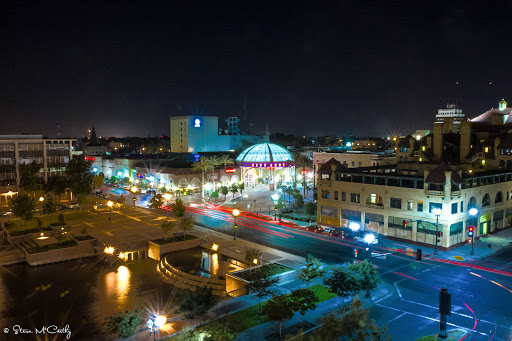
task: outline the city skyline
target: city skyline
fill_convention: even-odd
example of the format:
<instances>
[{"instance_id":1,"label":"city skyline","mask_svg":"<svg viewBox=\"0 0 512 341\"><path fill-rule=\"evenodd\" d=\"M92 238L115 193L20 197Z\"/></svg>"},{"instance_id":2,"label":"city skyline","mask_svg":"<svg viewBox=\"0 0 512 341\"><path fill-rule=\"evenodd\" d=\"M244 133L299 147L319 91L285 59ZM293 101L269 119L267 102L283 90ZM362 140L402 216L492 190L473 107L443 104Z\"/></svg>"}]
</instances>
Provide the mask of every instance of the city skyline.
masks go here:
<instances>
[{"instance_id":1,"label":"city skyline","mask_svg":"<svg viewBox=\"0 0 512 341\"><path fill-rule=\"evenodd\" d=\"M230 116L238 116L254 122L257 132L264 133L266 121L270 122L270 130L301 135L385 135L392 131L411 132L417 129L430 129L437 110L455 101L468 117L475 117L493 107L512 93L507 77L506 11L490 4L450 3L440 5L430 4L422 8L414 4L338 4L310 7L259 4L254 6L167 4L159 8L129 4L54 5L10 4L7 29L7 52L3 55L2 110L4 121L0 133L33 133L55 136L85 136L94 122L102 136L151 136L168 134L168 117L188 114ZM312 116L316 124L306 126L302 123Z\"/></svg>"}]
</instances>

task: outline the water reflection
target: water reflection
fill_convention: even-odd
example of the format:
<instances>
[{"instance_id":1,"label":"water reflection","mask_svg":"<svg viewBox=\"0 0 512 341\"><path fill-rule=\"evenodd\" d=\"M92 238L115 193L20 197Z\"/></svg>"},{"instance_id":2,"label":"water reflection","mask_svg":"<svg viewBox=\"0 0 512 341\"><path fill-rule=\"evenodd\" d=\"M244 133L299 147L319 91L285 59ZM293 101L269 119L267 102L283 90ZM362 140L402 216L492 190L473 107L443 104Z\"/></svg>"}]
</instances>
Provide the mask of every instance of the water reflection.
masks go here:
<instances>
[{"instance_id":1,"label":"water reflection","mask_svg":"<svg viewBox=\"0 0 512 341\"><path fill-rule=\"evenodd\" d=\"M131 286L130 280L131 272L126 266L123 265L118 267L117 272L110 272L105 275L105 291L108 297L115 298L119 306L123 306L126 302Z\"/></svg>"}]
</instances>

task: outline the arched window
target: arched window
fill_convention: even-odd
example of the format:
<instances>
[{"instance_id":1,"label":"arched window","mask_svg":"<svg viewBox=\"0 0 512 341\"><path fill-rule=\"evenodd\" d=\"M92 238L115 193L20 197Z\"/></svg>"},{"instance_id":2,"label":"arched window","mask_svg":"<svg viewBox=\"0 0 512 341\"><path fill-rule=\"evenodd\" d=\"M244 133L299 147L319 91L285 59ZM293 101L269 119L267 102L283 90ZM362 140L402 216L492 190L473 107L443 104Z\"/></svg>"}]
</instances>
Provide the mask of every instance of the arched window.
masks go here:
<instances>
[{"instance_id":1,"label":"arched window","mask_svg":"<svg viewBox=\"0 0 512 341\"><path fill-rule=\"evenodd\" d=\"M502 192L499 192L496 194L495 203L499 203L503 202L503 197Z\"/></svg>"},{"instance_id":2,"label":"arched window","mask_svg":"<svg viewBox=\"0 0 512 341\"><path fill-rule=\"evenodd\" d=\"M505 162L504 160L500 160L499 163L499 167L500 169L504 169L505 167Z\"/></svg>"},{"instance_id":3,"label":"arched window","mask_svg":"<svg viewBox=\"0 0 512 341\"><path fill-rule=\"evenodd\" d=\"M405 156L404 158L404 162L407 162L408 160L408 156Z\"/></svg>"},{"instance_id":4,"label":"arched window","mask_svg":"<svg viewBox=\"0 0 512 341\"><path fill-rule=\"evenodd\" d=\"M491 205L490 204L490 198L489 194L485 194L485 195L482 201L482 207L487 206Z\"/></svg>"},{"instance_id":5,"label":"arched window","mask_svg":"<svg viewBox=\"0 0 512 341\"><path fill-rule=\"evenodd\" d=\"M467 210L468 212L471 208L475 208L476 206L476 199L475 197L471 197L468 204L468 208Z\"/></svg>"},{"instance_id":6,"label":"arched window","mask_svg":"<svg viewBox=\"0 0 512 341\"><path fill-rule=\"evenodd\" d=\"M399 158L399 162L403 162L404 160L403 156L400 156Z\"/></svg>"},{"instance_id":7,"label":"arched window","mask_svg":"<svg viewBox=\"0 0 512 341\"><path fill-rule=\"evenodd\" d=\"M512 160L507 160L506 167L508 169L512 169Z\"/></svg>"}]
</instances>

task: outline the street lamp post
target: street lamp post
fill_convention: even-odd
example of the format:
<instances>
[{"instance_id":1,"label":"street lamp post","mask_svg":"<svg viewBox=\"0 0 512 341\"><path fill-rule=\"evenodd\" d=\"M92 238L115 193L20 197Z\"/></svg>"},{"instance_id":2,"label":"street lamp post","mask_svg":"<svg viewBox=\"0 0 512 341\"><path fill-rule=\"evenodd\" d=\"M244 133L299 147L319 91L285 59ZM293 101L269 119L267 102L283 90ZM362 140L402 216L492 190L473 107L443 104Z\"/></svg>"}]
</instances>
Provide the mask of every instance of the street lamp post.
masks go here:
<instances>
[{"instance_id":1,"label":"street lamp post","mask_svg":"<svg viewBox=\"0 0 512 341\"><path fill-rule=\"evenodd\" d=\"M371 262L371 249L375 240L375 235L371 233L369 233L364 236L364 240L368 245L368 250L370 262Z\"/></svg>"},{"instance_id":2,"label":"street lamp post","mask_svg":"<svg viewBox=\"0 0 512 341\"><path fill-rule=\"evenodd\" d=\"M162 315L160 315L153 319L148 319L147 324L149 331L150 335L150 337L152 333L154 336L154 340L156 340L156 334L165 323L167 318Z\"/></svg>"},{"instance_id":3,"label":"street lamp post","mask_svg":"<svg viewBox=\"0 0 512 341\"><path fill-rule=\"evenodd\" d=\"M110 210L109 221L111 221L112 214L111 216L113 203L112 201L108 201L107 203L107 207L108 206Z\"/></svg>"},{"instance_id":4,"label":"street lamp post","mask_svg":"<svg viewBox=\"0 0 512 341\"><path fill-rule=\"evenodd\" d=\"M474 234L476 233L478 222L478 213L479 213L478 209L474 208L471 208L468 213L476 219L475 224L474 231L472 232L471 239L472 237L471 244L471 248L470 255L474 255Z\"/></svg>"},{"instance_id":5,"label":"street lamp post","mask_svg":"<svg viewBox=\"0 0 512 341\"><path fill-rule=\"evenodd\" d=\"M350 222L349 224L349 228L353 233L353 243L355 247L356 235L360 228L360 224L356 222Z\"/></svg>"},{"instance_id":6,"label":"street lamp post","mask_svg":"<svg viewBox=\"0 0 512 341\"><path fill-rule=\"evenodd\" d=\"M436 207L437 208L434 208L432 212L433 212L436 217L436 226L435 245L435 249L434 254L438 254L438 239L439 235L438 228L438 221L440 214L441 216L442 211L441 209Z\"/></svg>"},{"instance_id":7,"label":"street lamp post","mask_svg":"<svg viewBox=\"0 0 512 341\"><path fill-rule=\"evenodd\" d=\"M234 240L236 240L236 230L238 226L236 222L236 220L237 216L241 213L240 212L238 209L234 209L232 213L234 217L234 227L233 225L234 231Z\"/></svg>"}]
</instances>

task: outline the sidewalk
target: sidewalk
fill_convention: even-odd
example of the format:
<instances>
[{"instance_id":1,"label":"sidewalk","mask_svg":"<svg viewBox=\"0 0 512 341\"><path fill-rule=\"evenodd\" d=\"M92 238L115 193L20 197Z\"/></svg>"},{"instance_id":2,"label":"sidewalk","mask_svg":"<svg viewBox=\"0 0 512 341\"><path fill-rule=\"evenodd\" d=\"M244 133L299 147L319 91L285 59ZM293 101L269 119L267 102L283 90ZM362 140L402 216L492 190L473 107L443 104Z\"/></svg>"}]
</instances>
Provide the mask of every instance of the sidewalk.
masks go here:
<instances>
[{"instance_id":1,"label":"sidewalk","mask_svg":"<svg viewBox=\"0 0 512 341\"><path fill-rule=\"evenodd\" d=\"M435 249L407 243L400 241L390 240L383 236L379 236L379 243L375 248L377 251L381 247L397 250L406 251L411 248L414 253L418 248L422 249L422 258L435 258L453 261L457 260L455 256L461 257L466 261L478 260L486 257L492 254L501 248L510 245L512 242L512 228L507 229L494 234L485 236L475 241L473 247L474 255L470 255L471 251L471 243L466 243L461 246L449 251L443 251L439 250L437 255L434 254Z\"/></svg>"}]
</instances>

